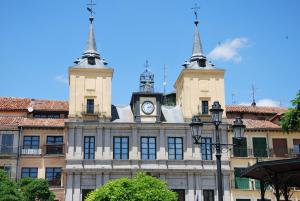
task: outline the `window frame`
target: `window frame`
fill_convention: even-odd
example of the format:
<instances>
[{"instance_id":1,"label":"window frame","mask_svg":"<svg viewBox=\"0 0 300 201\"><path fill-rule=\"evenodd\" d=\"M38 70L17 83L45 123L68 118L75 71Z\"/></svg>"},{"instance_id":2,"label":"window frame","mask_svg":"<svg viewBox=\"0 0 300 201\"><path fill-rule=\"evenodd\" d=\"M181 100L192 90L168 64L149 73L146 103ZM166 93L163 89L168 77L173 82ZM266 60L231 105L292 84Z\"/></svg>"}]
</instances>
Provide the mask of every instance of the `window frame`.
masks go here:
<instances>
[{"instance_id":1,"label":"window frame","mask_svg":"<svg viewBox=\"0 0 300 201\"><path fill-rule=\"evenodd\" d=\"M201 100L201 114L206 115L210 114L209 113L209 101L207 100Z\"/></svg>"},{"instance_id":2,"label":"window frame","mask_svg":"<svg viewBox=\"0 0 300 201\"><path fill-rule=\"evenodd\" d=\"M214 201L215 199L215 191L212 189L203 189L203 201ZM207 193L209 194L206 194Z\"/></svg>"},{"instance_id":3,"label":"window frame","mask_svg":"<svg viewBox=\"0 0 300 201\"><path fill-rule=\"evenodd\" d=\"M95 100L91 98L87 98L89 99L86 99L86 113L90 114L94 114L95 110Z\"/></svg>"},{"instance_id":4,"label":"window frame","mask_svg":"<svg viewBox=\"0 0 300 201\"><path fill-rule=\"evenodd\" d=\"M152 160L156 160L157 156L157 142L156 137L152 136L141 136L140 139L140 148L141 160ZM150 154L150 150L151 150L153 149L149 147L150 143L149 139L150 139L153 138L154 140L154 146L155 144L154 149L154 159L151 159L150 156L151 155L153 155L153 154ZM143 147L143 139L147 139L147 148L144 148ZM144 155L148 156L146 157L148 158L143 158ZM146 150L147 153L144 153L143 150Z\"/></svg>"},{"instance_id":5,"label":"window frame","mask_svg":"<svg viewBox=\"0 0 300 201\"><path fill-rule=\"evenodd\" d=\"M113 136L113 160L129 160L129 136ZM123 143L122 139L127 139L127 146L126 153L127 151L126 158L123 158L123 154L122 150L126 149L122 147ZM118 148L116 148L116 142L117 144L116 139L119 138L120 138L120 147ZM119 154L119 158L116 158L117 152L116 154L116 149L118 149L121 151L117 154Z\"/></svg>"},{"instance_id":6,"label":"window frame","mask_svg":"<svg viewBox=\"0 0 300 201\"><path fill-rule=\"evenodd\" d=\"M50 187L55 186L61 186L62 184L61 179L62 181L62 168L60 167L46 167L45 172L45 178L48 182L50 186ZM54 185L51 183L57 179L55 179L56 175L54 174L59 174L59 178L60 177L58 181L59 184L58 185ZM52 177L49 177L53 179L49 180L49 178L48 174L52 174L50 176ZM49 172L48 171L48 170L53 170ZM58 170L60 171L57 171Z\"/></svg>"},{"instance_id":7,"label":"window frame","mask_svg":"<svg viewBox=\"0 0 300 201\"><path fill-rule=\"evenodd\" d=\"M202 137L201 140L201 152L202 160L213 160L212 153L213 155L212 151L213 153L212 146L212 137ZM210 152L211 153L207 153L209 148ZM207 140L210 141L208 144ZM205 142L202 141L204 140Z\"/></svg>"},{"instance_id":8,"label":"window frame","mask_svg":"<svg viewBox=\"0 0 300 201\"><path fill-rule=\"evenodd\" d=\"M38 178L38 168L36 167L22 167L21 172L21 178L24 178L28 177L33 178ZM24 176L25 172L23 171L28 170L26 173L28 173L28 176ZM33 174L36 174L36 176L31 175ZM32 171L35 170L36 170L36 172Z\"/></svg>"},{"instance_id":9,"label":"window frame","mask_svg":"<svg viewBox=\"0 0 300 201\"><path fill-rule=\"evenodd\" d=\"M34 135L30 135L32 136L23 136L23 149L40 149L40 136ZM33 138L37 138L39 140L34 140L34 141L38 141L38 145L34 145L33 143ZM30 143L28 146L27 144L26 146L25 141L29 141ZM26 138L30 138L30 140L25 140Z\"/></svg>"},{"instance_id":10,"label":"window frame","mask_svg":"<svg viewBox=\"0 0 300 201\"><path fill-rule=\"evenodd\" d=\"M168 160L184 160L184 156L183 141L183 137L168 137ZM169 140L172 139L174 139L173 145L174 143L174 154L171 155L174 155L174 159L170 159L170 149L173 149L173 148L170 148L170 144ZM181 139L181 155L180 154L181 158L176 157L180 155L177 154L177 150L179 150L180 148L177 148L177 144L179 143L176 143L176 139Z\"/></svg>"},{"instance_id":11,"label":"window frame","mask_svg":"<svg viewBox=\"0 0 300 201\"><path fill-rule=\"evenodd\" d=\"M83 147L84 149L84 160L94 160L95 158L95 136L84 136L84 143L83 141L84 145ZM86 142L87 143L88 143L88 147L86 147ZM87 140L85 139L89 139L88 142L85 141ZM93 147L91 147L91 144L93 144ZM90 140L93 139L93 141Z\"/></svg>"}]
</instances>

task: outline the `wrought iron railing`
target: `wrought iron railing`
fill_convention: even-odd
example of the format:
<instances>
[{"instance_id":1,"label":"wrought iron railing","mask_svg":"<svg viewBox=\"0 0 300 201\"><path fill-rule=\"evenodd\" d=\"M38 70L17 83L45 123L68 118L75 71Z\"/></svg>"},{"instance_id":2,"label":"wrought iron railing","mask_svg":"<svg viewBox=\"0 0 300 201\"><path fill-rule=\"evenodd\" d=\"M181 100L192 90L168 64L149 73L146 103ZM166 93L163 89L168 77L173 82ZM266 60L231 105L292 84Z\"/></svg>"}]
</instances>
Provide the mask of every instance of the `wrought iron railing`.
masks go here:
<instances>
[{"instance_id":1,"label":"wrought iron railing","mask_svg":"<svg viewBox=\"0 0 300 201\"><path fill-rule=\"evenodd\" d=\"M252 149L254 148L238 147L233 147L231 150L231 157L253 157L258 158L269 157L273 157L292 158L300 158L300 153L298 150L283 148L273 148L269 149L259 148Z\"/></svg>"},{"instance_id":2,"label":"wrought iron railing","mask_svg":"<svg viewBox=\"0 0 300 201\"><path fill-rule=\"evenodd\" d=\"M0 145L0 156L13 155L17 155L18 153L18 146L12 146L4 145Z\"/></svg>"},{"instance_id":3,"label":"wrought iron railing","mask_svg":"<svg viewBox=\"0 0 300 201\"><path fill-rule=\"evenodd\" d=\"M82 107L82 114L87 115L98 115L99 113L99 105L89 105L83 104Z\"/></svg>"},{"instance_id":4,"label":"wrought iron railing","mask_svg":"<svg viewBox=\"0 0 300 201\"><path fill-rule=\"evenodd\" d=\"M44 154L49 155L60 155L64 154L64 144L46 144L44 147Z\"/></svg>"}]
</instances>

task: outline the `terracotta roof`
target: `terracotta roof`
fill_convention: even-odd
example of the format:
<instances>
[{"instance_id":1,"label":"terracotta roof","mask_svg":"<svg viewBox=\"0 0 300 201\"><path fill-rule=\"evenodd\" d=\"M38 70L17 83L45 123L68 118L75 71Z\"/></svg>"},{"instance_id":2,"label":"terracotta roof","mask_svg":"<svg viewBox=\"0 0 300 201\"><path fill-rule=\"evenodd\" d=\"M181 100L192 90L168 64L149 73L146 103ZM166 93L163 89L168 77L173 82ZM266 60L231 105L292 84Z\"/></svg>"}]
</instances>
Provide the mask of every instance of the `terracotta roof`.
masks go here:
<instances>
[{"instance_id":1,"label":"terracotta roof","mask_svg":"<svg viewBox=\"0 0 300 201\"><path fill-rule=\"evenodd\" d=\"M0 116L0 129L17 129L19 125L19 124L22 120L24 118L20 117L13 117L9 116L9 117L2 116L1 118Z\"/></svg>"},{"instance_id":2,"label":"terracotta roof","mask_svg":"<svg viewBox=\"0 0 300 201\"><path fill-rule=\"evenodd\" d=\"M31 100L32 99L26 98L22 98L4 97L0 97L0 110L18 110L25 110L29 107Z\"/></svg>"},{"instance_id":3,"label":"terracotta roof","mask_svg":"<svg viewBox=\"0 0 300 201\"><path fill-rule=\"evenodd\" d=\"M260 120L246 119L242 119L244 124L245 126L246 124L246 129L279 129L282 128L278 125L266 120ZM231 124L233 124L234 119L228 119L228 123Z\"/></svg>"},{"instance_id":4,"label":"terracotta roof","mask_svg":"<svg viewBox=\"0 0 300 201\"><path fill-rule=\"evenodd\" d=\"M46 100L32 99L31 106L34 110L43 111L68 111L68 103L67 101L51 100Z\"/></svg>"},{"instance_id":5,"label":"terracotta roof","mask_svg":"<svg viewBox=\"0 0 300 201\"><path fill-rule=\"evenodd\" d=\"M242 113L253 113L270 114L281 114L287 111L288 110L287 108L277 107L267 107L255 106L251 106L233 105L226 105L226 112L229 113L235 113L233 112Z\"/></svg>"},{"instance_id":6,"label":"terracotta roof","mask_svg":"<svg viewBox=\"0 0 300 201\"><path fill-rule=\"evenodd\" d=\"M35 99L25 98L2 97L1 97L0 98L0 111L11 111L22 110L26 110L30 107L31 107L35 110L44 111L63 111L67 112L68 110L68 101L50 100Z\"/></svg>"},{"instance_id":7,"label":"terracotta roof","mask_svg":"<svg viewBox=\"0 0 300 201\"><path fill-rule=\"evenodd\" d=\"M25 118L20 122L20 126L27 127L61 127L59 128L64 127L64 119L57 119L39 118Z\"/></svg>"}]
</instances>

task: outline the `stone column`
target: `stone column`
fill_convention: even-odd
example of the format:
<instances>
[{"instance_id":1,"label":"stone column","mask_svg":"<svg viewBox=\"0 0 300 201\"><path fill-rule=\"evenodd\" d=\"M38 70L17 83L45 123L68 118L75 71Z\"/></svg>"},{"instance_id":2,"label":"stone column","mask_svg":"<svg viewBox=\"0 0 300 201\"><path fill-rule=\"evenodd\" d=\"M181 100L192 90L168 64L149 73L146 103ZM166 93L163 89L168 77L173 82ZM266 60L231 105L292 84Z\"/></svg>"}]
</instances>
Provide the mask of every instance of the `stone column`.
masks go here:
<instances>
[{"instance_id":1,"label":"stone column","mask_svg":"<svg viewBox=\"0 0 300 201\"><path fill-rule=\"evenodd\" d=\"M109 173L105 173L103 176L103 185L107 183L108 182L110 178Z\"/></svg>"},{"instance_id":2,"label":"stone column","mask_svg":"<svg viewBox=\"0 0 300 201\"><path fill-rule=\"evenodd\" d=\"M74 177L74 190L73 197L73 201L80 201L81 199L81 175L79 174L75 174Z\"/></svg>"},{"instance_id":3,"label":"stone column","mask_svg":"<svg viewBox=\"0 0 300 201\"><path fill-rule=\"evenodd\" d=\"M196 193L195 200L197 200L197 197L199 201L202 200L202 196L201 185L201 180L200 180L201 178L199 174L196 174L195 177L196 189Z\"/></svg>"},{"instance_id":4,"label":"stone column","mask_svg":"<svg viewBox=\"0 0 300 201\"><path fill-rule=\"evenodd\" d=\"M131 149L129 155L129 159L134 160L138 160L138 143L137 128L132 128L132 144Z\"/></svg>"},{"instance_id":5,"label":"stone column","mask_svg":"<svg viewBox=\"0 0 300 201\"><path fill-rule=\"evenodd\" d=\"M84 129L80 128L76 128L75 139L76 148L75 151L75 158L78 159L82 159L83 154L82 153L82 145L83 147L82 138L83 138L82 131Z\"/></svg>"},{"instance_id":6,"label":"stone column","mask_svg":"<svg viewBox=\"0 0 300 201\"><path fill-rule=\"evenodd\" d=\"M65 200L72 201L73 201L73 174L67 174L67 178L66 191L66 195Z\"/></svg>"},{"instance_id":7,"label":"stone column","mask_svg":"<svg viewBox=\"0 0 300 201\"><path fill-rule=\"evenodd\" d=\"M103 141L102 143L103 139L102 141L103 137L102 139L103 133L103 128L99 127L97 127L96 132L96 144L95 157L96 161L98 159L102 159L103 157L103 145L102 147Z\"/></svg>"},{"instance_id":8,"label":"stone column","mask_svg":"<svg viewBox=\"0 0 300 201\"><path fill-rule=\"evenodd\" d=\"M111 148L110 150L111 144L111 129L109 128L105 128L104 131L105 138L104 139L104 148L103 159L109 160L112 159L111 156Z\"/></svg>"},{"instance_id":9,"label":"stone column","mask_svg":"<svg viewBox=\"0 0 300 201\"><path fill-rule=\"evenodd\" d=\"M189 130L191 129L185 129L186 139L186 152L184 158L184 159L188 160L193 159L193 140Z\"/></svg>"},{"instance_id":10,"label":"stone column","mask_svg":"<svg viewBox=\"0 0 300 201\"><path fill-rule=\"evenodd\" d=\"M190 201L194 201L195 197L194 192L194 185L195 187L194 182L194 177L193 173L188 173L188 200Z\"/></svg>"},{"instance_id":11,"label":"stone column","mask_svg":"<svg viewBox=\"0 0 300 201\"><path fill-rule=\"evenodd\" d=\"M96 176L96 188L100 187L101 185L102 187L102 173L97 173Z\"/></svg>"},{"instance_id":12,"label":"stone column","mask_svg":"<svg viewBox=\"0 0 300 201\"><path fill-rule=\"evenodd\" d=\"M75 139L74 134L75 136L75 129L73 128L68 128L68 132L67 147L67 159L72 158L73 158L74 154L74 148L75 142L74 144Z\"/></svg>"},{"instance_id":13,"label":"stone column","mask_svg":"<svg viewBox=\"0 0 300 201\"><path fill-rule=\"evenodd\" d=\"M159 147L157 157L158 160L166 160L166 152L165 141L166 137L165 133L165 129L161 128L160 130L159 141Z\"/></svg>"}]
</instances>

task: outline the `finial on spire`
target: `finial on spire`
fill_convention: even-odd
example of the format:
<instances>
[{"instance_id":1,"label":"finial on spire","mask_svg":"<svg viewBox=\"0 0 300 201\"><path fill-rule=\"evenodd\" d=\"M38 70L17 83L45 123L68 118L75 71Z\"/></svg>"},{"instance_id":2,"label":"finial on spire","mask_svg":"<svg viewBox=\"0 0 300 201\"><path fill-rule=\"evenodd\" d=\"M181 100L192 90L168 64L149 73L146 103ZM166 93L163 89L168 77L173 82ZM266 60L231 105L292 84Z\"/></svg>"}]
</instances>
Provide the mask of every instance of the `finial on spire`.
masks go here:
<instances>
[{"instance_id":1,"label":"finial on spire","mask_svg":"<svg viewBox=\"0 0 300 201\"><path fill-rule=\"evenodd\" d=\"M140 76L140 92L154 92L154 75L149 69L148 71L149 63L147 59L145 64L146 65L144 65L146 69Z\"/></svg>"},{"instance_id":2,"label":"finial on spire","mask_svg":"<svg viewBox=\"0 0 300 201\"><path fill-rule=\"evenodd\" d=\"M147 73L148 70L149 65L150 67L148 60L146 60L146 62L144 66L145 66L146 70Z\"/></svg>"},{"instance_id":3,"label":"finial on spire","mask_svg":"<svg viewBox=\"0 0 300 201\"><path fill-rule=\"evenodd\" d=\"M196 2L194 5L195 6L190 9L194 10L195 18L194 22L196 26L197 26L199 22L198 21L198 11L200 8Z\"/></svg>"},{"instance_id":4,"label":"finial on spire","mask_svg":"<svg viewBox=\"0 0 300 201\"><path fill-rule=\"evenodd\" d=\"M251 88L252 98L252 102L251 106L255 107L256 105L255 97L256 95L256 89L253 83Z\"/></svg>"}]
</instances>

